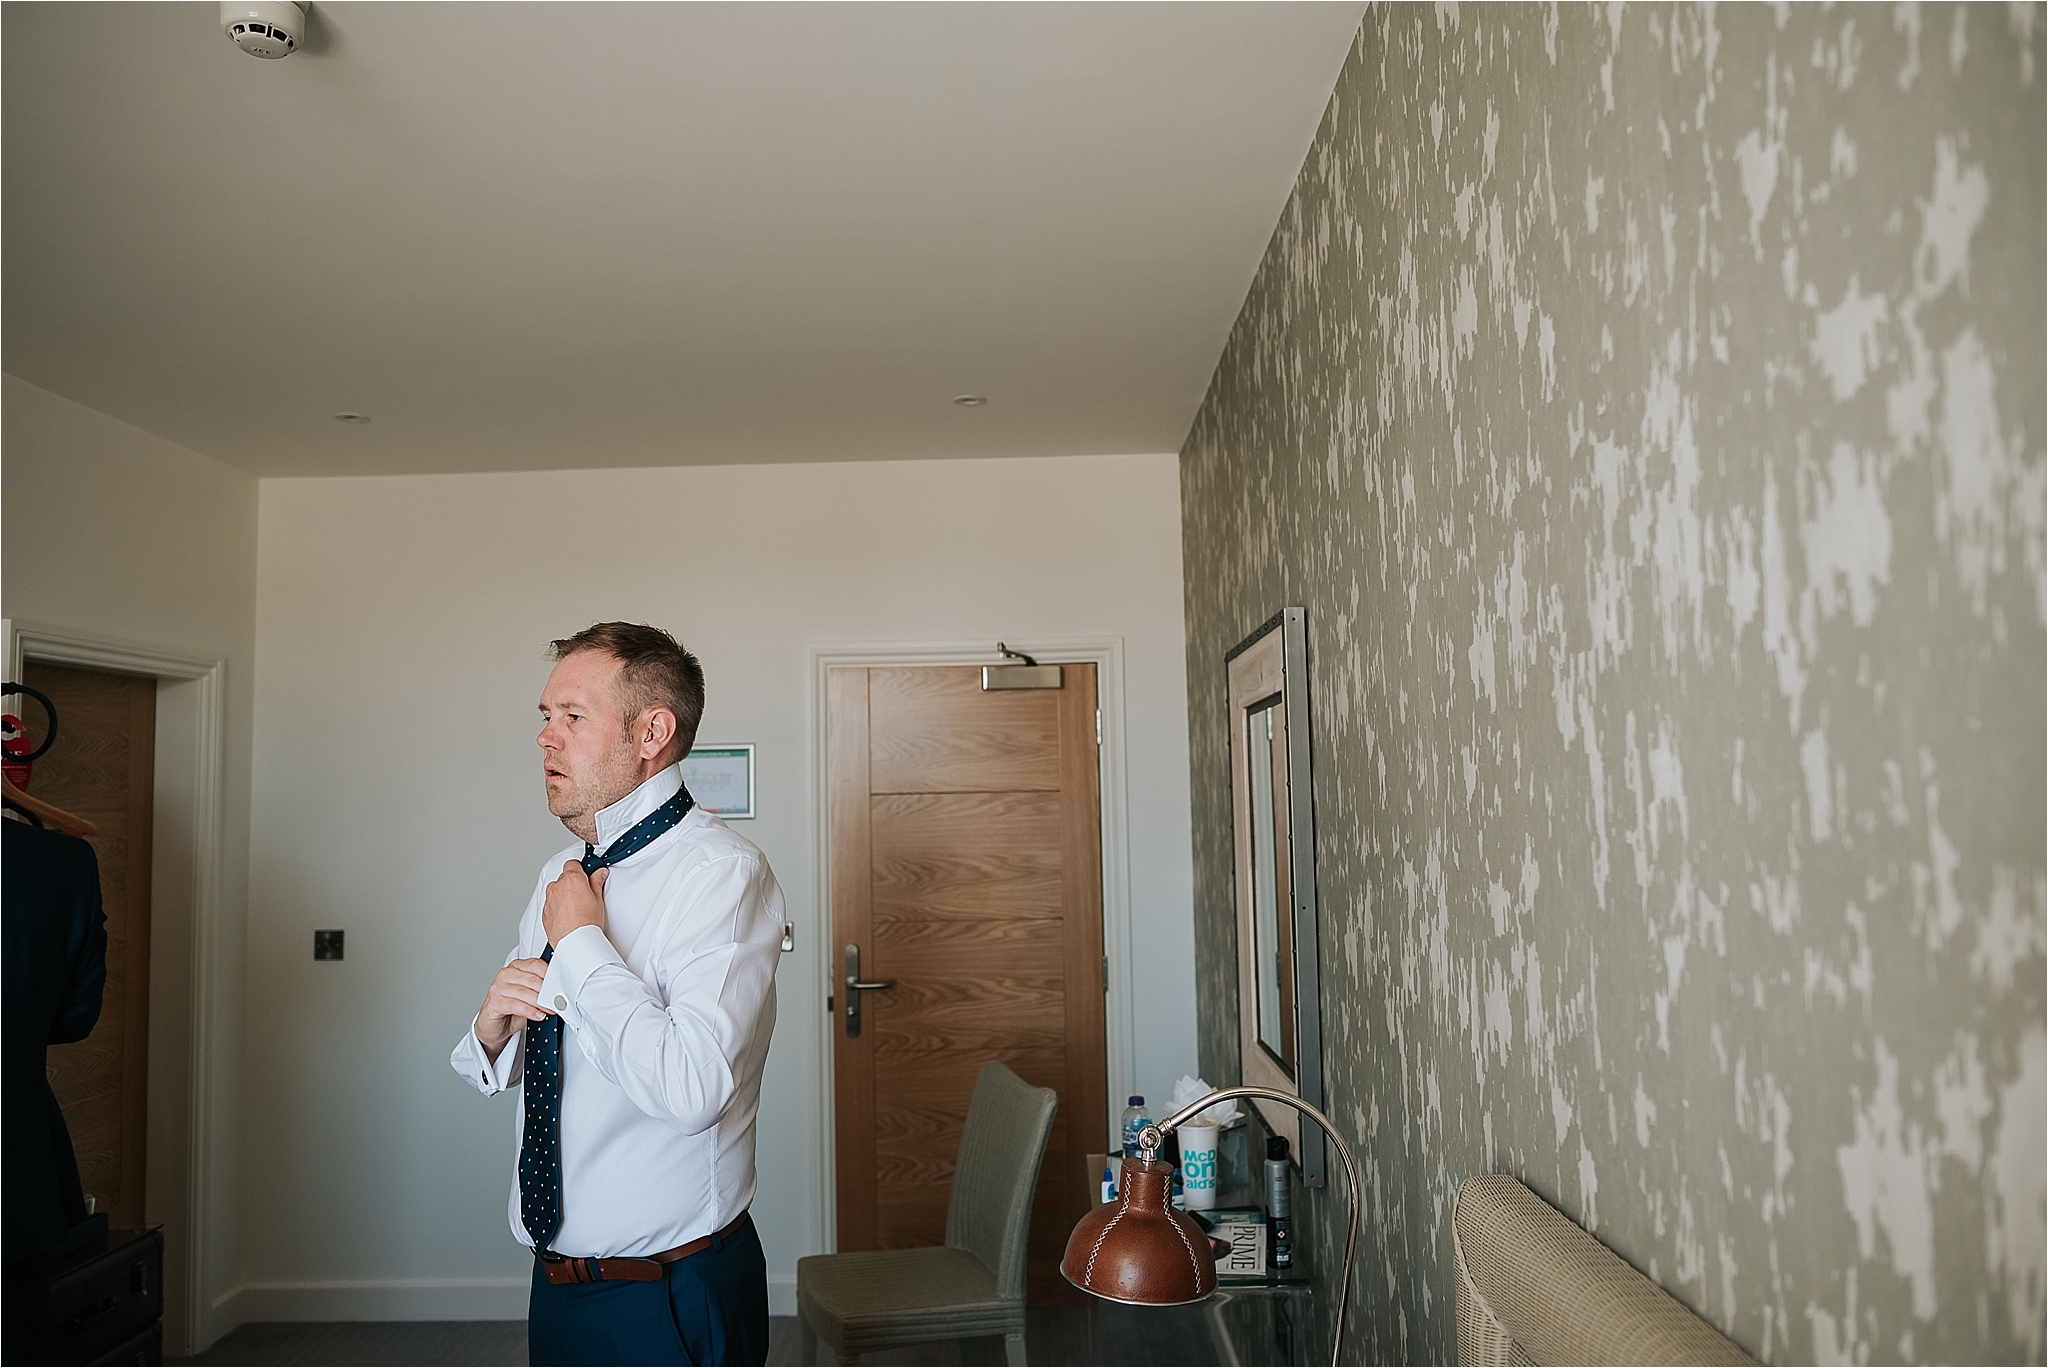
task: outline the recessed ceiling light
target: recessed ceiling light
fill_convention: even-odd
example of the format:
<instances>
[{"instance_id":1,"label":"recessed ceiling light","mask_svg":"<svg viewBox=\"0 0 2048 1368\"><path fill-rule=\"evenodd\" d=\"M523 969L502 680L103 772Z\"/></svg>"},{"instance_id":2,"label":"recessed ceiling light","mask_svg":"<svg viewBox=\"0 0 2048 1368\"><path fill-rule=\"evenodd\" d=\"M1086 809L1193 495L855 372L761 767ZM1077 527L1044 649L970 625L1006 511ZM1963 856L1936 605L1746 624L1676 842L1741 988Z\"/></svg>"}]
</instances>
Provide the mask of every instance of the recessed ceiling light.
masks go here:
<instances>
[{"instance_id":1,"label":"recessed ceiling light","mask_svg":"<svg viewBox=\"0 0 2048 1368\"><path fill-rule=\"evenodd\" d=\"M987 402L986 396L972 394L965 394L954 397L953 402L957 406L969 408L984 406Z\"/></svg>"},{"instance_id":2,"label":"recessed ceiling light","mask_svg":"<svg viewBox=\"0 0 2048 1368\"><path fill-rule=\"evenodd\" d=\"M370 415L352 412L343 412L333 415L337 421L348 424L367 424L371 422Z\"/></svg>"}]
</instances>

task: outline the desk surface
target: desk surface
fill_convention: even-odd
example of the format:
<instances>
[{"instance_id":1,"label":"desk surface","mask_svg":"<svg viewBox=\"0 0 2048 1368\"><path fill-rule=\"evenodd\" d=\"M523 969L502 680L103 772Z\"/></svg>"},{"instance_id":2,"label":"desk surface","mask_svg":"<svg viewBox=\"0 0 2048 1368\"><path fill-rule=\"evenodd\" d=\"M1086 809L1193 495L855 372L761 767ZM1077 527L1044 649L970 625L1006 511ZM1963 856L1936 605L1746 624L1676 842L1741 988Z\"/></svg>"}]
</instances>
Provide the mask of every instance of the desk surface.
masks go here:
<instances>
[{"instance_id":1,"label":"desk surface","mask_svg":"<svg viewBox=\"0 0 2048 1368\"><path fill-rule=\"evenodd\" d=\"M1232 1291L1265 1289L1288 1290L1307 1290L1313 1288L1313 1278L1299 1267L1283 1273L1272 1273L1253 1275L1241 1274L1233 1275L1219 1273L1217 1279L1218 1289Z\"/></svg>"},{"instance_id":2,"label":"desk surface","mask_svg":"<svg viewBox=\"0 0 2048 1368\"><path fill-rule=\"evenodd\" d=\"M1313 1287L1312 1277L1298 1263L1284 1273L1270 1272L1254 1275L1218 1273L1218 1290L1240 1291L1275 1290L1307 1290ZM1219 1191L1215 1208L1190 1213L1207 1218L1215 1211L1226 1211L1252 1209L1264 1210L1264 1192L1248 1188L1229 1188Z\"/></svg>"}]
</instances>

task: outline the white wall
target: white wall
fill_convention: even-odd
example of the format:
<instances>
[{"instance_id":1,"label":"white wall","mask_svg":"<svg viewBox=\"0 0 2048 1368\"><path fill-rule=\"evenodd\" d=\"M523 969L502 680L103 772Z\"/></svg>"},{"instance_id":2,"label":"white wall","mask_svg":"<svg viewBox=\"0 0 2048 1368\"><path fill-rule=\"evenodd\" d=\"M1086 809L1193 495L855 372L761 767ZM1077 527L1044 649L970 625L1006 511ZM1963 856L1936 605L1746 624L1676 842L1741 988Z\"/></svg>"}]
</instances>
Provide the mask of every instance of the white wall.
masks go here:
<instances>
[{"instance_id":1,"label":"white wall","mask_svg":"<svg viewBox=\"0 0 2048 1368\"><path fill-rule=\"evenodd\" d=\"M542 804L532 733L547 641L605 617L667 625L704 658L710 697L702 739L757 742L760 817L744 829L769 854L803 935L780 971L781 1011L762 1101L760 1222L779 1310L788 1310L795 1259L822 1249L818 1110L823 973L818 956L807 741L808 647L827 644L1117 635L1125 642L1132 932L1158 943L1134 985L1139 1085L1162 1090L1194 1064L1189 813L1177 459L1164 456L883 463L269 481L262 484L248 1032L246 1274L240 1318L523 1315L527 1266L505 1227L514 1101L478 1097L450 1073L445 1058L506 950L541 861L566 839ZM311 961L314 927L349 931L343 963Z\"/></svg>"},{"instance_id":2,"label":"white wall","mask_svg":"<svg viewBox=\"0 0 2048 1368\"><path fill-rule=\"evenodd\" d=\"M156 862L154 880L148 1215L167 1224L167 1348L204 1345L226 1326L209 1312L218 1293L236 1280L237 1137L242 956L246 885L255 610L257 483L252 477L9 376L0 381L4 410L4 580L0 610L9 620L226 661L221 872L214 967L212 1161L205 1178L213 1231L199 1286L200 1324L187 1326L184 1200L187 1185L186 1042L189 1036L189 906L196 685L167 683L159 689Z\"/></svg>"}]
</instances>

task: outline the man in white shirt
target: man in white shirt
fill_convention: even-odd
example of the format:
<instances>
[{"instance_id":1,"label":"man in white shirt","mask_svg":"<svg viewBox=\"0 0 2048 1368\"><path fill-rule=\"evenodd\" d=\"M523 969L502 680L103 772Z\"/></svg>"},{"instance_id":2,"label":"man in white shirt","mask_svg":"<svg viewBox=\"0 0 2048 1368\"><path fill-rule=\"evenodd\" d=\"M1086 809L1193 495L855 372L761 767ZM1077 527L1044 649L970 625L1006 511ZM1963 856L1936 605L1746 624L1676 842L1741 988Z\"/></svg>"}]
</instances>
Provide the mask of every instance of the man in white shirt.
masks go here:
<instances>
[{"instance_id":1,"label":"man in white shirt","mask_svg":"<svg viewBox=\"0 0 2048 1368\"><path fill-rule=\"evenodd\" d=\"M705 700L699 663L668 634L652 627L603 622L552 645L555 664L540 701L545 782L550 809L580 841L548 862L519 926L519 940L450 1060L456 1071L487 1096L522 1083L519 1159L509 1206L513 1235L536 1252L529 1308L529 1363L765 1363L768 1341L765 1259L747 1211L755 1192L754 1121L776 1007L774 984L784 917L782 895L760 850L689 800L676 764L692 745Z\"/></svg>"}]
</instances>

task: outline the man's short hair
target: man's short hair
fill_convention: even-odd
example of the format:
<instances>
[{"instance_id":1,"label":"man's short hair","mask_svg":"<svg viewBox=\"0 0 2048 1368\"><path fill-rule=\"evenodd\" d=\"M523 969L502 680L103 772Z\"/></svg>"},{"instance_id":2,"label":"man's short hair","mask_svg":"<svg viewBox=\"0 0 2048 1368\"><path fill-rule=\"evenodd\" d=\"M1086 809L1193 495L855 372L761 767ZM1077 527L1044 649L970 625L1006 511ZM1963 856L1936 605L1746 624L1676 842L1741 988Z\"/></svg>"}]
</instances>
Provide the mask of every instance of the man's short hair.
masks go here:
<instances>
[{"instance_id":1,"label":"man's short hair","mask_svg":"<svg viewBox=\"0 0 2048 1368\"><path fill-rule=\"evenodd\" d=\"M664 706L674 713L677 723L674 759L683 757L693 745L705 704L705 684L700 662L669 633L653 626L613 621L596 623L571 636L551 642L550 658L557 661L582 651L602 652L620 660L622 667L615 690L629 733L634 721L649 707Z\"/></svg>"}]
</instances>

